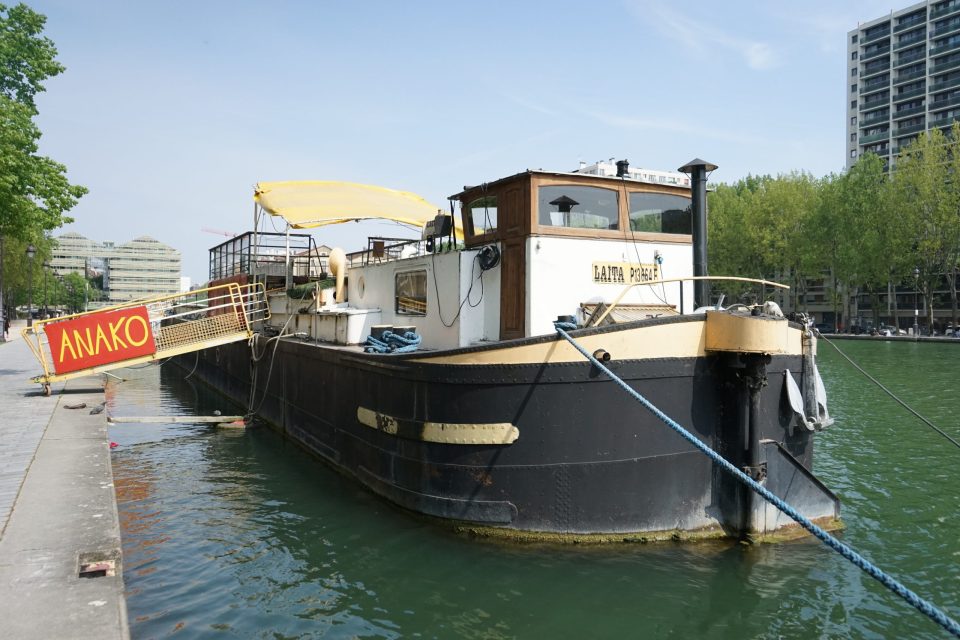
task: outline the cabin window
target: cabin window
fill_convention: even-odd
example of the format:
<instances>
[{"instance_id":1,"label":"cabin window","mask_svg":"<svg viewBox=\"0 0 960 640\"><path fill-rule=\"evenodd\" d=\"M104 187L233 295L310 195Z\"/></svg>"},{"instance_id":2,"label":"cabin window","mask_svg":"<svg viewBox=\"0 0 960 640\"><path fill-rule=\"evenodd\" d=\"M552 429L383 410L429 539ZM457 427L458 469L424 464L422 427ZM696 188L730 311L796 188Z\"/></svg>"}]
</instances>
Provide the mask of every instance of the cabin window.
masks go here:
<instances>
[{"instance_id":1,"label":"cabin window","mask_svg":"<svg viewBox=\"0 0 960 640\"><path fill-rule=\"evenodd\" d=\"M473 235L482 235L489 232L495 232L497 225L497 198L494 194L473 200L468 206L472 227L472 231Z\"/></svg>"},{"instance_id":2,"label":"cabin window","mask_svg":"<svg viewBox=\"0 0 960 640\"><path fill-rule=\"evenodd\" d=\"M618 193L613 190L594 187L566 185L540 186L538 194L538 219L540 225L584 229L602 229L617 230L619 225L619 214Z\"/></svg>"},{"instance_id":3,"label":"cabin window","mask_svg":"<svg viewBox=\"0 0 960 640\"><path fill-rule=\"evenodd\" d=\"M682 196L652 193L635 192L629 194L629 202L630 210L629 214L630 230L636 232L649 232L691 235L692 230L691 199Z\"/></svg>"},{"instance_id":4,"label":"cabin window","mask_svg":"<svg viewBox=\"0 0 960 640\"><path fill-rule=\"evenodd\" d=\"M427 309L427 279L426 270L420 270L399 273L395 274L395 312L399 315L425 316Z\"/></svg>"}]
</instances>

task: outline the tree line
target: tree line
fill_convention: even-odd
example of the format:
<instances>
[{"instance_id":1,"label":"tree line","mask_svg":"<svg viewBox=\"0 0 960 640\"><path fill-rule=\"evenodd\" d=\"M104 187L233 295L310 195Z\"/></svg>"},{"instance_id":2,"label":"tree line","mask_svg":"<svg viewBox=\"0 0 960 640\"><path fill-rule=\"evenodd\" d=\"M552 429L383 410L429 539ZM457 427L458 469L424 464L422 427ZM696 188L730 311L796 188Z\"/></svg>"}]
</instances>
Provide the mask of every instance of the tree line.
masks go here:
<instances>
[{"instance_id":1,"label":"tree line","mask_svg":"<svg viewBox=\"0 0 960 640\"><path fill-rule=\"evenodd\" d=\"M850 295L869 294L875 323L879 325L880 297L895 287L917 288L923 297L927 326L933 327L933 294L946 280L950 295L953 325L958 321L957 278L960 249L960 175L960 123L955 121L947 134L937 128L922 134L898 156L893 171L886 171L884 159L866 152L847 172L818 178L802 171L778 176L749 176L732 184L718 184L708 196L708 257L711 272L772 279L791 285L789 307L803 311L808 281L827 280L835 317L851 318ZM727 294L735 297L743 291L728 286Z\"/></svg>"},{"instance_id":2,"label":"tree line","mask_svg":"<svg viewBox=\"0 0 960 640\"><path fill-rule=\"evenodd\" d=\"M36 273L49 256L54 241L49 237L49 232L73 220L65 215L87 191L84 187L69 183L64 165L38 153L41 132L34 120L38 113L34 97L44 90L44 83L65 70L57 60L55 44L42 34L46 18L23 3L10 7L0 4L0 312L22 302L30 289L29 274ZM32 245L35 249L34 258L27 257L27 248ZM18 299L11 299L15 291Z\"/></svg>"}]
</instances>

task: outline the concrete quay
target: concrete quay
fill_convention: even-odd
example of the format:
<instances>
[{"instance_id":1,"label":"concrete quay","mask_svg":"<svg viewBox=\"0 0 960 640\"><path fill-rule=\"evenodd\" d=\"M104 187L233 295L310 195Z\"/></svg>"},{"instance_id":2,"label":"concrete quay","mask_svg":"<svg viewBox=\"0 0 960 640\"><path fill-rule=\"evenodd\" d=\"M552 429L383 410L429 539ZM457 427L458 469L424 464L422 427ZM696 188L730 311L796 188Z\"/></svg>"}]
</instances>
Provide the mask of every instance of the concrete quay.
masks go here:
<instances>
[{"instance_id":1,"label":"concrete quay","mask_svg":"<svg viewBox=\"0 0 960 640\"><path fill-rule=\"evenodd\" d=\"M40 372L39 365L19 334L23 322L11 326L8 343L0 343L0 617L3 637L26 640L55 638L94 639L129 638L122 572L120 531L107 433L106 412L89 413L104 402L102 383L99 377L86 377L52 385L54 391L49 398L29 378ZM84 408L67 408L84 403Z\"/></svg>"}]
</instances>

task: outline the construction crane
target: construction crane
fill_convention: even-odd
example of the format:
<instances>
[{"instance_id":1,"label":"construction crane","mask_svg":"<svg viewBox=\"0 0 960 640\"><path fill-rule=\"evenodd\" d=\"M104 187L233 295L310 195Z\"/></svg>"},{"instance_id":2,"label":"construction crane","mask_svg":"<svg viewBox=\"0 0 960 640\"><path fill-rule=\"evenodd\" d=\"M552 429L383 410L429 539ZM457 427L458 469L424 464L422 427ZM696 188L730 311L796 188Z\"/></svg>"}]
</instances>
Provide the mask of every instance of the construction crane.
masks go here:
<instances>
[{"instance_id":1,"label":"construction crane","mask_svg":"<svg viewBox=\"0 0 960 640\"><path fill-rule=\"evenodd\" d=\"M236 237L240 234L219 229L212 228L206 227L202 227L201 230L203 232L230 237Z\"/></svg>"}]
</instances>

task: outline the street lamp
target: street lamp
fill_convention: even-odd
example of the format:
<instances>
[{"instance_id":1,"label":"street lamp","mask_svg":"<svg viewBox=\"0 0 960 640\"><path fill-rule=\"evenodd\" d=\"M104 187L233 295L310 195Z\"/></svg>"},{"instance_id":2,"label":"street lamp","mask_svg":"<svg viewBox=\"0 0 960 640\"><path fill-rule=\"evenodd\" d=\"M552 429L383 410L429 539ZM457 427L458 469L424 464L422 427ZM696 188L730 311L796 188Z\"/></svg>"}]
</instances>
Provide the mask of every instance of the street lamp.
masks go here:
<instances>
[{"instance_id":1,"label":"street lamp","mask_svg":"<svg viewBox=\"0 0 960 640\"><path fill-rule=\"evenodd\" d=\"M51 266L48 261L44 261L42 265L44 269L44 310L42 316L43 318L47 318L49 315L48 309L47 286L47 277L48 271Z\"/></svg>"},{"instance_id":2,"label":"street lamp","mask_svg":"<svg viewBox=\"0 0 960 640\"><path fill-rule=\"evenodd\" d=\"M918 283L920 272L919 268L915 267L913 271L915 282L915 298L914 321L913 330L915 338L918 338L918 331L919 327L918 322Z\"/></svg>"},{"instance_id":3,"label":"street lamp","mask_svg":"<svg viewBox=\"0 0 960 640\"><path fill-rule=\"evenodd\" d=\"M32 313L32 288L33 284L32 277L33 263L36 252L36 248L30 243L26 249L26 254L30 262L28 273L29 280L28 297L28 314L27 325L28 327L32 326L32 322L33 318Z\"/></svg>"}]
</instances>

